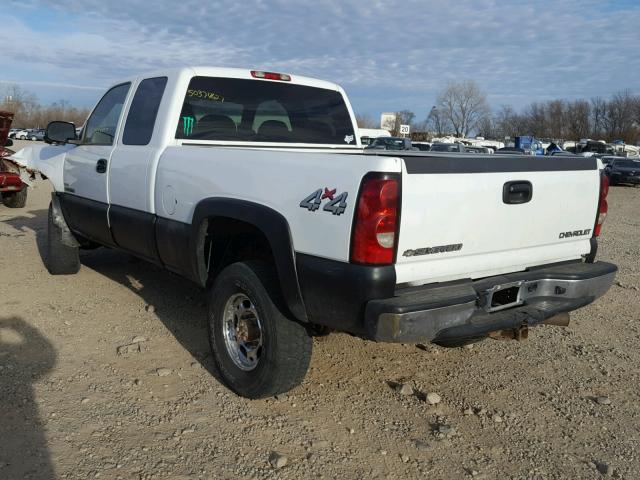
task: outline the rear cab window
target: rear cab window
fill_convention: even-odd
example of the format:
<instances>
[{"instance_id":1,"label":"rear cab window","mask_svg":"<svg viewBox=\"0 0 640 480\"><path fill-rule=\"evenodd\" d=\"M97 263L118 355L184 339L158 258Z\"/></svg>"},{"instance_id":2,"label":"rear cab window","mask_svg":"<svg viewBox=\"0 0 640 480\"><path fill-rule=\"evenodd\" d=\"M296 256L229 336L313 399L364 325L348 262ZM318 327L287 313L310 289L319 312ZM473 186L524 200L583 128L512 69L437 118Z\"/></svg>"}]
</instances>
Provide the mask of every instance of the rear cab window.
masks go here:
<instances>
[{"instance_id":1,"label":"rear cab window","mask_svg":"<svg viewBox=\"0 0 640 480\"><path fill-rule=\"evenodd\" d=\"M242 142L261 142L348 145L357 145L349 111L339 91L275 81L195 76L190 81L181 111L176 134L176 139Z\"/></svg>"},{"instance_id":2,"label":"rear cab window","mask_svg":"<svg viewBox=\"0 0 640 480\"><path fill-rule=\"evenodd\" d=\"M156 120L157 114L167 81L167 77L157 77L143 80L138 87L132 101L125 125L122 141L124 145L148 145L151 139Z\"/></svg>"}]
</instances>

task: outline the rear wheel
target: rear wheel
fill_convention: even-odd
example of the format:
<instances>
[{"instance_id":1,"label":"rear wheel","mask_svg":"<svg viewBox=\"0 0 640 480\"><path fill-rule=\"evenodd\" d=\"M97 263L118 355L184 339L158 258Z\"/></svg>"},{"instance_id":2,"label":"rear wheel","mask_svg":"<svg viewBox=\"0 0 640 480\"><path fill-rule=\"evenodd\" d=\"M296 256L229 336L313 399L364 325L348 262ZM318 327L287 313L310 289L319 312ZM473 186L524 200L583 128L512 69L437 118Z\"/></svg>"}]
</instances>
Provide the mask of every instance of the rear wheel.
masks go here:
<instances>
[{"instance_id":1,"label":"rear wheel","mask_svg":"<svg viewBox=\"0 0 640 480\"><path fill-rule=\"evenodd\" d=\"M2 195L3 204L9 208L21 208L25 207L27 198L27 193L28 188L25 184L20 192L4 193Z\"/></svg>"},{"instance_id":2,"label":"rear wheel","mask_svg":"<svg viewBox=\"0 0 640 480\"><path fill-rule=\"evenodd\" d=\"M284 315L280 300L277 277L272 268L257 262L239 262L226 267L219 275L210 291L209 325L209 338L216 368L221 380L237 394L251 399L267 397L286 392L301 383L307 371L311 356L312 341L305 328Z\"/></svg>"},{"instance_id":3,"label":"rear wheel","mask_svg":"<svg viewBox=\"0 0 640 480\"><path fill-rule=\"evenodd\" d=\"M48 215L48 224L45 263L48 272L54 275L76 274L80 268L79 251L79 247L71 247L62 243L63 234L62 229L54 222L52 205L50 203Z\"/></svg>"}]
</instances>

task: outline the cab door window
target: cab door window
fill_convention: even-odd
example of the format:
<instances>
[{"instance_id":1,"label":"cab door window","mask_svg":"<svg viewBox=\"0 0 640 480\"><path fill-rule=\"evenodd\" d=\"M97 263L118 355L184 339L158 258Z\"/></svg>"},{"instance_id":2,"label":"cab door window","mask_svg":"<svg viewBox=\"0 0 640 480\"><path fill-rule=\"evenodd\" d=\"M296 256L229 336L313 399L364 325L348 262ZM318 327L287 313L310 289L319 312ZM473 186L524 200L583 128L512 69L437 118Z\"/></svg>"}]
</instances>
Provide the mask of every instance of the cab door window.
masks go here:
<instances>
[{"instance_id":1,"label":"cab door window","mask_svg":"<svg viewBox=\"0 0 640 480\"><path fill-rule=\"evenodd\" d=\"M114 87L107 92L102 98L87 121L83 133L82 144L87 145L112 145L117 129L118 123L126 97L130 87L130 83L126 83Z\"/></svg>"}]
</instances>

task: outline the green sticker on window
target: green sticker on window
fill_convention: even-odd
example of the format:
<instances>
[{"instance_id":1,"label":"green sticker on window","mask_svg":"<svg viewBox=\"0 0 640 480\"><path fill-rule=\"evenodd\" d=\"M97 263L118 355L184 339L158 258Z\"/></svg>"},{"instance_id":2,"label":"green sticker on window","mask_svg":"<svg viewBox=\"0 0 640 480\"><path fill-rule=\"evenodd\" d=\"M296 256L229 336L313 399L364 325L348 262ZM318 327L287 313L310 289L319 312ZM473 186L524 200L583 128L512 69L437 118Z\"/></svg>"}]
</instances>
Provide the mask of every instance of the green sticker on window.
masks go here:
<instances>
[{"instance_id":1,"label":"green sticker on window","mask_svg":"<svg viewBox=\"0 0 640 480\"><path fill-rule=\"evenodd\" d=\"M183 131L185 136L189 136L192 134L194 122L195 121L194 117L188 116L184 116L182 117L183 123Z\"/></svg>"}]
</instances>

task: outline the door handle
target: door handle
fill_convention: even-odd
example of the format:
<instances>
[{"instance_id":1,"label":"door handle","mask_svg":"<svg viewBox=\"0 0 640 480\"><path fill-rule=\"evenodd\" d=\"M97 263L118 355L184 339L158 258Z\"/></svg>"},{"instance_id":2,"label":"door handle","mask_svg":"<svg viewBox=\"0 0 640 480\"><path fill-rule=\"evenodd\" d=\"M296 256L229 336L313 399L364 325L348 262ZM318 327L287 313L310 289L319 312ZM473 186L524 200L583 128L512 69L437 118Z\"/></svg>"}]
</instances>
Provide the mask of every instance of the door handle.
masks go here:
<instances>
[{"instance_id":1,"label":"door handle","mask_svg":"<svg viewBox=\"0 0 640 480\"><path fill-rule=\"evenodd\" d=\"M529 202L532 197L532 184L528 181L511 181L505 183L503 187L503 202L506 204L520 204Z\"/></svg>"},{"instance_id":2,"label":"door handle","mask_svg":"<svg viewBox=\"0 0 640 480\"><path fill-rule=\"evenodd\" d=\"M99 159L96 164L96 172L101 174L106 172L107 170L107 160L105 159Z\"/></svg>"}]
</instances>

